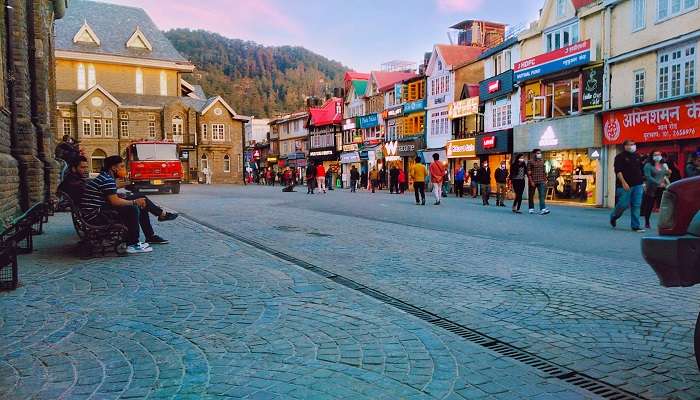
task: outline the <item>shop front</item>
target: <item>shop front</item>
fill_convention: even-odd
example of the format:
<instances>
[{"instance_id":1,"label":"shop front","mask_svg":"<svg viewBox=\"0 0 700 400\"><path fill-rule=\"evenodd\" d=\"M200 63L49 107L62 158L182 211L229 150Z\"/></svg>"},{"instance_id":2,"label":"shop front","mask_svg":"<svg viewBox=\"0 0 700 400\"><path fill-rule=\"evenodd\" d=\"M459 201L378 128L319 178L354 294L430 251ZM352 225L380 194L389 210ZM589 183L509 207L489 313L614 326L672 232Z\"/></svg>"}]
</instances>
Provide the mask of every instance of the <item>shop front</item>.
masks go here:
<instances>
[{"instance_id":1,"label":"shop front","mask_svg":"<svg viewBox=\"0 0 700 400\"><path fill-rule=\"evenodd\" d=\"M446 157L449 162L449 171L451 182L454 182L454 175L460 165L463 167L465 171L469 170L473 164L479 162L476 152L476 140L473 136L472 138L453 140L447 142L446 147Z\"/></svg>"},{"instance_id":2,"label":"shop front","mask_svg":"<svg viewBox=\"0 0 700 400\"><path fill-rule=\"evenodd\" d=\"M354 144L347 144L342 147L343 151L340 155L341 175L343 187L349 187L350 179L350 172L353 165L359 172L361 168L361 162L359 152L359 145L352 143Z\"/></svg>"},{"instance_id":3,"label":"shop front","mask_svg":"<svg viewBox=\"0 0 700 400\"><path fill-rule=\"evenodd\" d=\"M548 177L547 190L547 200L589 205L603 205L603 168L600 162L602 140L600 119L594 114L588 114L571 117L519 125L514 128L513 149L514 154L524 153L530 155L533 150L538 148L542 151Z\"/></svg>"},{"instance_id":4,"label":"shop front","mask_svg":"<svg viewBox=\"0 0 700 400\"><path fill-rule=\"evenodd\" d=\"M603 119L603 143L610 147L611 153L619 151L625 140L634 140L637 145L637 151L643 158L657 150L663 152L668 162L675 162L683 178L685 166L691 155L700 149L700 97L690 97L684 99L604 112Z\"/></svg>"},{"instance_id":5,"label":"shop front","mask_svg":"<svg viewBox=\"0 0 700 400\"><path fill-rule=\"evenodd\" d=\"M476 154L479 159L483 161L487 161L492 170L499 168L502 161L505 161L508 169L510 169L512 149L513 147L513 133L512 129L486 133L477 135L476 140ZM495 176L492 176L492 185L496 186Z\"/></svg>"},{"instance_id":6,"label":"shop front","mask_svg":"<svg viewBox=\"0 0 700 400\"><path fill-rule=\"evenodd\" d=\"M415 160L419 153L419 150L423 149L424 145L423 136L410 138L403 138L398 141L397 153L401 160L400 168L403 170L406 177L407 184L410 176L410 172L416 161ZM411 186L408 190L412 190Z\"/></svg>"},{"instance_id":7,"label":"shop front","mask_svg":"<svg viewBox=\"0 0 700 400\"><path fill-rule=\"evenodd\" d=\"M465 139L469 137L473 137L477 132L481 130L479 114L479 97L475 96L462 100L451 103L448 108L448 116L452 124L452 128L453 136L457 139Z\"/></svg>"}]
</instances>

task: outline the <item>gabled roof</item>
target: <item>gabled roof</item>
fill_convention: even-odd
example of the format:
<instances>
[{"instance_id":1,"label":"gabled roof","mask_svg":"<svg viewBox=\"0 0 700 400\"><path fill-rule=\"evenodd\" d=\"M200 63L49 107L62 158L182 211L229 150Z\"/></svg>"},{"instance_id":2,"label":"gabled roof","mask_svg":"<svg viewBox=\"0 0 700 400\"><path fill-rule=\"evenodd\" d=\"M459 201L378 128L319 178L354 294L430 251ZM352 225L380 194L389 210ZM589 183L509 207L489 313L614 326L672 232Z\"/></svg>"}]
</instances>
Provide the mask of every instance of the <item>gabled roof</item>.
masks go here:
<instances>
[{"instance_id":1,"label":"gabled roof","mask_svg":"<svg viewBox=\"0 0 700 400\"><path fill-rule=\"evenodd\" d=\"M480 84L464 84L461 91L459 99L462 100L474 97L478 97L479 95Z\"/></svg>"},{"instance_id":2,"label":"gabled roof","mask_svg":"<svg viewBox=\"0 0 700 400\"><path fill-rule=\"evenodd\" d=\"M174 47L146 13L143 9L84 0L72 0L64 18L55 21L56 50L119 56L147 59L181 62L187 61ZM99 47L88 43L74 41L74 38L86 22L94 35L100 39ZM127 47L127 43L135 34L138 29L152 47L152 51L142 48Z\"/></svg>"},{"instance_id":3,"label":"gabled roof","mask_svg":"<svg viewBox=\"0 0 700 400\"><path fill-rule=\"evenodd\" d=\"M214 96L216 97L209 98L206 102L201 112L202 115L206 114L210 110L212 106L218 102L222 104L231 114L235 119L239 119L248 120L248 118L243 116L239 116L225 100L220 96Z\"/></svg>"},{"instance_id":4,"label":"gabled roof","mask_svg":"<svg viewBox=\"0 0 700 400\"><path fill-rule=\"evenodd\" d=\"M376 84L378 90L381 92L393 87L394 84L398 83L403 81L417 76L417 74L410 72L401 72L397 71L393 72L379 71L374 71L370 74L372 78Z\"/></svg>"},{"instance_id":5,"label":"gabled roof","mask_svg":"<svg viewBox=\"0 0 700 400\"><path fill-rule=\"evenodd\" d=\"M136 29L130 38L126 41L126 46L130 48L136 48L147 49L151 52L153 49L151 44L141 30L139 26L137 26Z\"/></svg>"},{"instance_id":6,"label":"gabled roof","mask_svg":"<svg viewBox=\"0 0 700 400\"><path fill-rule=\"evenodd\" d=\"M363 73L352 71L347 71L344 76L344 81L355 80L368 80L370 76L371 75L367 73Z\"/></svg>"},{"instance_id":7,"label":"gabled roof","mask_svg":"<svg viewBox=\"0 0 700 400\"><path fill-rule=\"evenodd\" d=\"M456 45L451 45L437 44L435 47L446 64L450 67L461 65L476 59L487 49L483 47L479 47Z\"/></svg>"},{"instance_id":8,"label":"gabled roof","mask_svg":"<svg viewBox=\"0 0 700 400\"><path fill-rule=\"evenodd\" d=\"M75 34L73 38L73 43L80 43L99 46L101 42L99 38L86 21L85 20L80 28Z\"/></svg>"},{"instance_id":9,"label":"gabled roof","mask_svg":"<svg viewBox=\"0 0 700 400\"><path fill-rule=\"evenodd\" d=\"M343 113L342 108L343 100L339 98L331 98L324 103L320 108L309 108L309 125L318 126L324 126L334 124L340 124L343 119Z\"/></svg>"},{"instance_id":10,"label":"gabled roof","mask_svg":"<svg viewBox=\"0 0 700 400\"><path fill-rule=\"evenodd\" d=\"M122 106L122 103L105 89L98 84L88 90L81 96L74 101L75 104L79 104L87 98L96 91L99 91L108 98L114 103L118 106Z\"/></svg>"},{"instance_id":11,"label":"gabled roof","mask_svg":"<svg viewBox=\"0 0 700 400\"><path fill-rule=\"evenodd\" d=\"M518 40L517 36L513 36L500 44L485 51L479 56L479 59L485 59L494 55L517 44Z\"/></svg>"},{"instance_id":12,"label":"gabled roof","mask_svg":"<svg viewBox=\"0 0 700 400\"><path fill-rule=\"evenodd\" d=\"M354 92L355 92L357 97L363 97L366 92L368 81L366 80L354 80L352 81L352 85Z\"/></svg>"}]
</instances>

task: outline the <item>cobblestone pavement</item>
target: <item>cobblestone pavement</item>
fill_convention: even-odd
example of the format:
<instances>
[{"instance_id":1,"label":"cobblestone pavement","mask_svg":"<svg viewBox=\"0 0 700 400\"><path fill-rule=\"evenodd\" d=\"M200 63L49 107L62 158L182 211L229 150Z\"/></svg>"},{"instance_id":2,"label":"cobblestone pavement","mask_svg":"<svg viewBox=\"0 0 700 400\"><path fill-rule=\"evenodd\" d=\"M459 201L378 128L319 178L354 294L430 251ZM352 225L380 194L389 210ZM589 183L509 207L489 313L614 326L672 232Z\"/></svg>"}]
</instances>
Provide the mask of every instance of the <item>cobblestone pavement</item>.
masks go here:
<instances>
[{"instance_id":1,"label":"cobblestone pavement","mask_svg":"<svg viewBox=\"0 0 700 400\"><path fill-rule=\"evenodd\" d=\"M569 399L590 398L590 394L438 328L359 293L182 218L157 228L173 242L142 256L83 259L74 256L76 237L66 213L52 217L45 234L36 238L36 253L21 257L21 287L12 292L0 292L0 399L74 399L161 398L194 399L246 398L251 399ZM302 236L304 243L313 238L312 249L336 239ZM224 219L226 226L236 226L238 211ZM274 230L283 235L303 235L294 231Z\"/></svg>"},{"instance_id":2,"label":"cobblestone pavement","mask_svg":"<svg viewBox=\"0 0 700 400\"><path fill-rule=\"evenodd\" d=\"M447 199L440 207L415 207L411 197L337 191L324 195L309 196L303 193L281 193L279 188L249 187L200 187L186 187L181 196L160 196L157 200L209 224L243 235L343 276L555 362L647 398L700 399L700 378L693 358L692 337L700 301L698 288L670 289L659 287L657 278L639 255L639 235L623 228L613 232L607 224L607 210L555 207L551 216L512 215L509 209L483 208L468 200Z\"/></svg>"}]
</instances>

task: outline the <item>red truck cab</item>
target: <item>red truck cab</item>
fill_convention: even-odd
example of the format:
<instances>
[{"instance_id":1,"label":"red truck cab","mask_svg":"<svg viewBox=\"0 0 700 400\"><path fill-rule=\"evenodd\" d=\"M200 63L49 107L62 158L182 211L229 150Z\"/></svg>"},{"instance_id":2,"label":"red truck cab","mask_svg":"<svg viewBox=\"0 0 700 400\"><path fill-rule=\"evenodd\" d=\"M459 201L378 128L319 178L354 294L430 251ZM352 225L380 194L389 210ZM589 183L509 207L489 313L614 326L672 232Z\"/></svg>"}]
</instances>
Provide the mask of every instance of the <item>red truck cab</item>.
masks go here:
<instances>
[{"instance_id":1,"label":"red truck cab","mask_svg":"<svg viewBox=\"0 0 700 400\"><path fill-rule=\"evenodd\" d=\"M177 144L167 141L138 141L130 144L127 150L127 163L129 184L127 188L132 191L137 192L143 189L149 190L168 191L175 194L179 193L182 176L182 165L177 153Z\"/></svg>"}]
</instances>

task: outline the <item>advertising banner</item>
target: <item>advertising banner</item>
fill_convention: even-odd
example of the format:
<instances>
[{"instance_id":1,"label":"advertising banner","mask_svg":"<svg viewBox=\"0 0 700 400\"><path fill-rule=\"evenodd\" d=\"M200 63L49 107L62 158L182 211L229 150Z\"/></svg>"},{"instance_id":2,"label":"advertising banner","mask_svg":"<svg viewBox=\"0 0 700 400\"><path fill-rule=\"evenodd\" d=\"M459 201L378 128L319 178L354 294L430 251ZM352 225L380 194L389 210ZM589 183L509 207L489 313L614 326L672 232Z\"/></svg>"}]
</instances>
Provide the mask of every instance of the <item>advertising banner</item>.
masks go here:
<instances>
[{"instance_id":1,"label":"advertising banner","mask_svg":"<svg viewBox=\"0 0 700 400\"><path fill-rule=\"evenodd\" d=\"M592 48L590 39L588 39L551 52L539 55L516 63L513 69L516 81L520 81L534 79L542 76L578 66L586 65L593 60Z\"/></svg>"},{"instance_id":2,"label":"advertising banner","mask_svg":"<svg viewBox=\"0 0 700 400\"><path fill-rule=\"evenodd\" d=\"M425 99L421 99L413 102L406 103L403 107L403 111L404 115L416 112L424 111L426 107L426 101Z\"/></svg>"},{"instance_id":3,"label":"advertising banner","mask_svg":"<svg viewBox=\"0 0 700 400\"><path fill-rule=\"evenodd\" d=\"M454 119L476 114L478 113L479 107L479 97L477 96L463 100L455 102L450 104L448 108L448 116L450 119Z\"/></svg>"},{"instance_id":4,"label":"advertising banner","mask_svg":"<svg viewBox=\"0 0 700 400\"><path fill-rule=\"evenodd\" d=\"M371 128L379 125L379 121L378 114L374 113L376 114L371 114L359 117L359 124L361 129Z\"/></svg>"},{"instance_id":5,"label":"advertising banner","mask_svg":"<svg viewBox=\"0 0 700 400\"><path fill-rule=\"evenodd\" d=\"M602 108L603 104L603 64L589 68L583 69L583 76L582 80L583 84L582 91L582 110L589 110Z\"/></svg>"},{"instance_id":6,"label":"advertising banner","mask_svg":"<svg viewBox=\"0 0 700 400\"><path fill-rule=\"evenodd\" d=\"M466 139L448 141L446 147L447 158L472 158L476 157L476 143L475 138L470 138Z\"/></svg>"}]
</instances>

